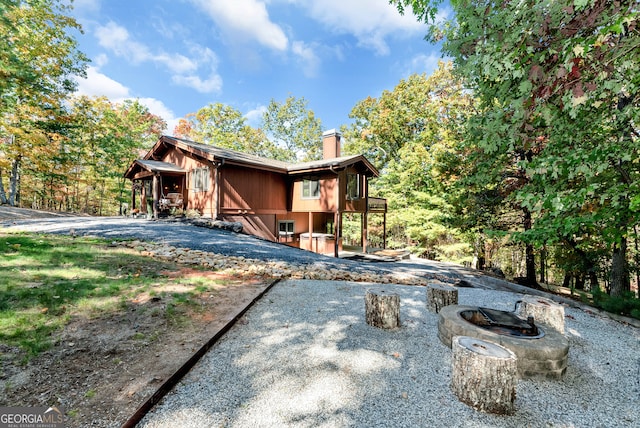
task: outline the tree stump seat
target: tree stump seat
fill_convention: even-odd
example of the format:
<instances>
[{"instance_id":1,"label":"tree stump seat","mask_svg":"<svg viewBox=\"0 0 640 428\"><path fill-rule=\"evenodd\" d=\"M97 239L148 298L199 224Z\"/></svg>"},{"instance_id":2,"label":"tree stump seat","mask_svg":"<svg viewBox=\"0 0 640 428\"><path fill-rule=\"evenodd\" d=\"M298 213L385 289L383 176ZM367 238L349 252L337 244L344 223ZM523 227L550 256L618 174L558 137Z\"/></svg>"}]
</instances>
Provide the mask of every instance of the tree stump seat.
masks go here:
<instances>
[{"instance_id":1,"label":"tree stump seat","mask_svg":"<svg viewBox=\"0 0 640 428\"><path fill-rule=\"evenodd\" d=\"M549 299L543 297L528 295L522 298L518 311L518 315L525 319L532 315L536 324L541 323L563 334L565 329L565 320L564 307Z\"/></svg>"},{"instance_id":2,"label":"tree stump seat","mask_svg":"<svg viewBox=\"0 0 640 428\"><path fill-rule=\"evenodd\" d=\"M427 306L430 311L437 313L444 307L450 305L456 305L458 302L458 290L454 287L435 283L427 285Z\"/></svg>"},{"instance_id":3,"label":"tree stump seat","mask_svg":"<svg viewBox=\"0 0 640 428\"><path fill-rule=\"evenodd\" d=\"M385 290L380 289L376 290L367 290L365 297L365 314L367 324L376 327L386 329L392 329L400 326L400 298L398 294L394 293L390 293Z\"/></svg>"},{"instance_id":4,"label":"tree stump seat","mask_svg":"<svg viewBox=\"0 0 640 428\"><path fill-rule=\"evenodd\" d=\"M512 351L495 343L466 336L455 336L452 341L452 365L451 388L460 401L478 410L489 413L502 414L511 414L514 410L514 402L516 397L517 369L517 357Z\"/></svg>"}]
</instances>

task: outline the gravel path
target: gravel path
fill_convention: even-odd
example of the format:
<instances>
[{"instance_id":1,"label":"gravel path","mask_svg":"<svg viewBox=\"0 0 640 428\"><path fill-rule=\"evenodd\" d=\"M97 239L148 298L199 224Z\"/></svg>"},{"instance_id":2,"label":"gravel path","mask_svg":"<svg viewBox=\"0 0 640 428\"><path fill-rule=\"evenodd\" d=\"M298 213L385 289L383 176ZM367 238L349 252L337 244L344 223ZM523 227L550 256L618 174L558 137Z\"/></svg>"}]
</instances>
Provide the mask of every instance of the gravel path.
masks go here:
<instances>
[{"instance_id":1,"label":"gravel path","mask_svg":"<svg viewBox=\"0 0 640 428\"><path fill-rule=\"evenodd\" d=\"M426 310L424 289L408 286L392 286L401 296L401 329L386 331L368 326L364 320L364 294L372 284L289 280L278 284L225 335L178 385L140 424L145 427L442 427L640 427L640 335L638 329L578 309L566 308L566 334L570 341L569 367L563 380L520 380L517 387L516 412L510 416L496 416L477 412L458 401L450 389L451 351L437 339L437 315ZM460 288L459 304L480 305L510 311L521 295L507 292Z\"/></svg>"}]
</instances>

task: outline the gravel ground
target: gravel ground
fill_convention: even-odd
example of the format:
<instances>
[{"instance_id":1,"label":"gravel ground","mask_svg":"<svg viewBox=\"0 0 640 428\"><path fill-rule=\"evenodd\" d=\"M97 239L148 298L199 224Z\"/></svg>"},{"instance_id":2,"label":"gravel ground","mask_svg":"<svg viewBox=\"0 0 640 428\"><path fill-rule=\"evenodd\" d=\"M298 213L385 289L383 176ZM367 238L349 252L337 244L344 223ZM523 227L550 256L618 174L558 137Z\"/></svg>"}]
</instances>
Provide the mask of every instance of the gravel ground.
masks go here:
<instances>
[{"instance_id":1,"label":"gravel ground","mask_svg":"<svg viewBox=\"0 0 640 428\"><path fill-rule=\"evenodd\" d=\"M638 329L580 309L566 308L566 334L570 342L570 353L567 373L562 380L520 380L517 387L516 412L510 416L496 416L478 412L459 402L450 389L451 351L437 339L437 315L426 310L425 288L406 286L391 286L401 297L401 329L387 331L368 326L364 320L364 297L367 288L376 285L359 283L289 280L278 284L225 335L178 385L140 424L144 427L438 427L640 427L640 334ZM459 303L510 310L522 295L507 292L460 288Z\"/></svg>"},{"instance_id":2,"label":"gravel ground","mask_svg":"<svg viewBox=\"0 0 640 428\"><path fill-rule=\"evenodd\" d=\"M153 221L120 217L51 217L27 219L11 217L12 213L2 217L4 207L0 207L0 227L16 230L35 232L68 234L72 231L77 234L98 236L108 238L133 238L153 241L169 245L260 260L315 265L319 269L347 269L361 273L404 273L420 276L443 275L458 279L466 279L476 287L491 288L512 286L502 281L487 277L475 271L457 265L423 260L406 260L388 263L383 262L369 263L336 258L317 254L253 237L245 234L237 234L227 231L198 227L180 221Z\"/></svg>"},{"instance_id":3,"label":"gravel ground","mask_svg":"<svg viewBox=\"0 0 640 428\"><path fill-rule=\"evenodd\" d=\"M517 389L516 412L513 416L495 416L478 413L458 401L449 388L451 351L437 340L437 315L426 311L424 287L392 286L402 298L402 327L394 332L376 329L364 323L364 296L368 285L347 282L299 281L288 280L278 284L223 338L145 420L143 426L192 427L216 426L367 427L406 426L515 427L640 427L640 329L573 306L566 307L566 334L570 341L569 369L562 381L542 380L521 380ZM333 267L357 271L404 272L419 275L439 274L469 281L477 288L459 288L459 303L511 310L521 295L499 289L522 290L516 286L458 266L426 261L407 261L392 263L365 263L323 256L230 232L195 227L189 224L124 218L60 217L30 219L4 216L0 206L0 227L34 232L87 234L109 238L135 238L218 253L262 260L312 264L320 269Z\"/></svg>"}]
</instances>

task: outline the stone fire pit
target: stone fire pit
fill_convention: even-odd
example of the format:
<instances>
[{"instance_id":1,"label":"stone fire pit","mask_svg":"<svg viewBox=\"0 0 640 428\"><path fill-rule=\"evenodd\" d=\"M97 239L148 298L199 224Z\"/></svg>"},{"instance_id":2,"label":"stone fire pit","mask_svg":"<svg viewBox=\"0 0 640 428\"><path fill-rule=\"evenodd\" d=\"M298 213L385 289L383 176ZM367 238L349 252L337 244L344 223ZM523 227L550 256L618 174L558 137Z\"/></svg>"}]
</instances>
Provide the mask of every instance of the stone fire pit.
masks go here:
<instances>
[{"instance_id":1,"label":"stone fire pit","mask_svg":"<svg viewBox=\"0 0 640 428\"><path fill-rule=\"evenodd\" d=\"M438 335L441 342L450 347L453 336L468 336L492 342L503 346L516 354L517 360L518 375L523 378L534 377L561 378L566 372L569 347L569 343L563 334L551 328L544 329L544 325L535 325L533 320L526 320L518 319L513 313L484 308L461 305L451 305L443 308L439 311Z\"/></svg>"}]
</instances>

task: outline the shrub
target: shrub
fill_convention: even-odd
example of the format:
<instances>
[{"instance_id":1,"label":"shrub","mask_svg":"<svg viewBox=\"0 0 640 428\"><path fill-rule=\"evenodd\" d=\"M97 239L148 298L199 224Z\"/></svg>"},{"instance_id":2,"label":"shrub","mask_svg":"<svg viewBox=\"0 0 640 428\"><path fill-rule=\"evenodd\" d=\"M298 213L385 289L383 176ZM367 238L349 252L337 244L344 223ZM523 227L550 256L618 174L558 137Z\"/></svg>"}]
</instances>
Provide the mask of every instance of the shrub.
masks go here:
<instances>
[{"instance_id":1,"label":"shrub","mask_svg":"<svg viewBox=\"0 0 640 428\"><path fill-rule=\"evenodd\" d=\"M600 290L597 290L593 295L593 302L595 306L608 312L632 317L640 319L640 299L636 298L634 292L628 292L621 296L611 296Z\"/></svg>"}]
</instances>

